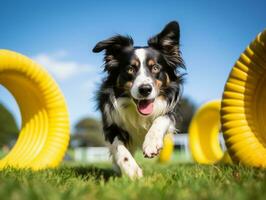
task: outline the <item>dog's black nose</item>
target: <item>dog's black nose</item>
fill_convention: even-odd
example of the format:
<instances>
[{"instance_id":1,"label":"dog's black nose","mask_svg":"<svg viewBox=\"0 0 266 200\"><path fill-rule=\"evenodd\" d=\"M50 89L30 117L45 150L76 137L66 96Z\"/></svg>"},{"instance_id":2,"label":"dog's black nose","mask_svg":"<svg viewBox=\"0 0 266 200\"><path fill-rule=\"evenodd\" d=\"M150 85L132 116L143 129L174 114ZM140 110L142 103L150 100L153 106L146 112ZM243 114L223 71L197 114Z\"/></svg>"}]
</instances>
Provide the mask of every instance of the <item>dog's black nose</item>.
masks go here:
<instances>
[{"instance_id":1,"label":"dog's black nose","mask_svg":"<svg viewBox=\"0 0 266 200\"><path fill-rule=\"evenodd\" d=\"M142 96L146 97L150 94L152 90L152 86L149 84L143 84L139 86L139 92Z\"/></svg>"}]
</instances>

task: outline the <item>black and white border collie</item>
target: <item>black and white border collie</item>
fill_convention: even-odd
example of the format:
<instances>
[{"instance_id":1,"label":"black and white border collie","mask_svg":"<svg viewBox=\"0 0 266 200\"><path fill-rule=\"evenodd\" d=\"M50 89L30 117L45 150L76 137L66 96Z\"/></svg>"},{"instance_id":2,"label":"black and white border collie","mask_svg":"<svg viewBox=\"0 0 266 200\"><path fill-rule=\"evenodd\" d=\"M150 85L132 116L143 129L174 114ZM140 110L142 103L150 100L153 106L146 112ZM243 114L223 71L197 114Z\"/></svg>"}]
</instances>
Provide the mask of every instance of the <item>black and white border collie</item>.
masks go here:
<instances>
[{"instance_id":1,"label":"black and white border collie","mask_svg":"<svg viewBox=\"0 0 266 200\"><path fill-rule=\"evenodd\" d=\"M163 139L166 133L174 133L176 129L177 105L180 98L182 79L178 69L184 65L179 46L180 31L178 22L173 21L166 25L164 29L158 34L148 40L148 46L142 47L134 47L132 37L117 35L108 39L97 43L92 51L97 53L105 50L104 65L104 69L107 73L107 77L104 79L97 96L98 106L102 114L102 119L105 138L110 144L110 150L115 166L124 174L133 179L143 177L142 170L135 161L133 157L136 148L142 146L144 157L151 158L158 155L163 145Z\"/></svg>"}]
</instances>

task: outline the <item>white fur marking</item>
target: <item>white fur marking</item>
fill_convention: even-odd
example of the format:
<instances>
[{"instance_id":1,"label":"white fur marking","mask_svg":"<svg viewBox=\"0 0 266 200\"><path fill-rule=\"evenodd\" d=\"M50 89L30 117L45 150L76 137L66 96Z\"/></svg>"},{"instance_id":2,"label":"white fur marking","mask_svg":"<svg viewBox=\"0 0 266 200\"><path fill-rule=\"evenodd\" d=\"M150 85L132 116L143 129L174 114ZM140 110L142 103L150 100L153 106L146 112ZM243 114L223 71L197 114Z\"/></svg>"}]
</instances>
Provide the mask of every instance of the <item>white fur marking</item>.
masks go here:
<instances>
[{"instance_id":1,"label":"white fur marking","mask_svg":"<svg viewBox=\"0 0 266 200\"><path fill-rule=\"evenodd\" d=\"M122 173L127 175L128 176L132 179L143 177L142 170L138 165L129 151L120 140L116 137L113 142L110 149L113 156L113 159L116 165L117 164L119 166Z\"/></svg>"},{"instance_id":2,"label":"white fur marking","mask_svg":"<svg viewBox=\"0 0 266 200\"><path fill-rule=\"evenodd\" d=\"M131 95L136 99L140 99L141 97L141 95L139 93L139 86L145 84L150 84L152 87L153 88L151 94L146 98L149 99L154 99L156 96L157 95L155 90L154 83L151 77L149 76L148 75L146 69L147 71L146 62L145 64L146 58L146 50L142 48L135 50L135 53L138 58L140 62L140 67L135 80L131 89Z\"/></svg>"}]
</instances>

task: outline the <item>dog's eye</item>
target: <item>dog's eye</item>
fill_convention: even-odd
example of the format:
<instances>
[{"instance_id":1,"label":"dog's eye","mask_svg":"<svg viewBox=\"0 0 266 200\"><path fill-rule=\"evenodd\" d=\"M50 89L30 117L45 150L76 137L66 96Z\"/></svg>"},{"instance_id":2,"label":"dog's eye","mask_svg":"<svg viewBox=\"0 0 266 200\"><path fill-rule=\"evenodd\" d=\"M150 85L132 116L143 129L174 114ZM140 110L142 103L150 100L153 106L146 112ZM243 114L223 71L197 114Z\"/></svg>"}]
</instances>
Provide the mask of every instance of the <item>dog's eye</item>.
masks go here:
<instances>
[{"instance_id":1,"label":"dog's eye","mask_svg":"<svg viewBox=\"0 0 266 200\"><path fill-rule=\"evenodd\" d=\"M133 74L135 71L134 67L130 66L129 67L127 71L129 74Z\"/></svg>"},{"instance_id":2,"label":"dog's eye","mask_svg":"<svg viewBox=\"0 0 266 200\"><path fill-rule=\"evenodd\" d=\"M158 73L160 70L159 66L155 65L153 65L152 68L152 73Z\"/></svg>"}]
</instances>

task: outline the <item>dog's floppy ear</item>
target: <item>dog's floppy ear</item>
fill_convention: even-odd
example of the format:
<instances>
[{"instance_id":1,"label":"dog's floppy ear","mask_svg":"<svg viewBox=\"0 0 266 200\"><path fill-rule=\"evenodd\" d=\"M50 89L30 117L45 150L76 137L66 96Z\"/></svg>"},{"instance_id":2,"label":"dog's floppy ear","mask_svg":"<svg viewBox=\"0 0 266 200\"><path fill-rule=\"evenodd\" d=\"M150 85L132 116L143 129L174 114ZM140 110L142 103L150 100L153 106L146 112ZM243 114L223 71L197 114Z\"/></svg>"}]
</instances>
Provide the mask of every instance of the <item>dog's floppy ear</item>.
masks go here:
<instances>
[{"instance_id":1,"label":"dog's floppy ear","mask_svg":"<svg viewBox=\"0 0 266 200\"><path fill-rule=\"evenodd\" d=\"M98 43L96 45L93 49L92 51L95 53L96 53L100 52L104 50L113 52L121 50L124 48L128 47L133 46L133 40L132 38L128 36L117 35L108 39L101 41Z\"/></svg>"},{"instance_id":2,"label":"dog's floppy ear","mask_svg":"<svg viewBox=\"0 0 266 200\"><path fill-rule=\"evenodd\" d=\"M154 36L148 40L148 45L153 48L156 49L162 53L165 58L166 62L171 66L175 68L178 65L182 67L184 67L183 61L181 57L181 53L179 49L180 30L178 22L174 21L173 21L169 23L168 23L160 33Z\"/></svg>"},{"instance_id":3,"label":"dog's floppy ear","mask_svg":"<svg viewBox=\"0 0 266 200\"><path fill-rule=\"evenodd\" d=\"M133 48L133 40L132 38L128 36L117 35L115 36L110 38L102 41L96 44L92 51L96 53L100 52L104 50L105 50L105 58L104 56L105 66L104 71L108 71L109 73L114 70L119 68L119 61L121 57L123 57L128 50Z\"/></svg>"}]
</instances>

